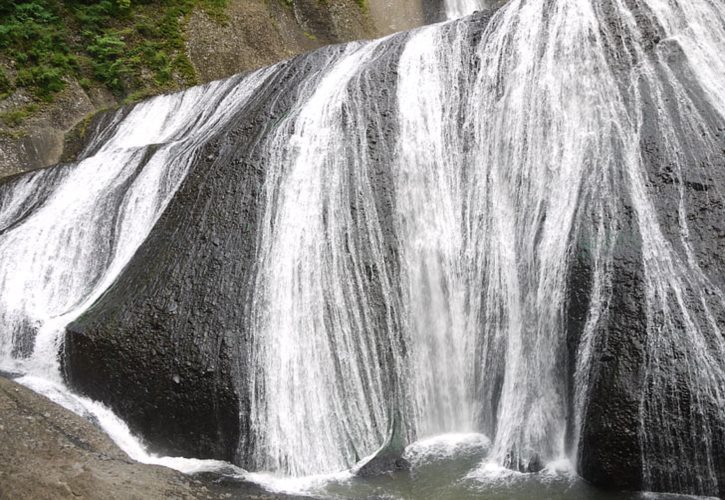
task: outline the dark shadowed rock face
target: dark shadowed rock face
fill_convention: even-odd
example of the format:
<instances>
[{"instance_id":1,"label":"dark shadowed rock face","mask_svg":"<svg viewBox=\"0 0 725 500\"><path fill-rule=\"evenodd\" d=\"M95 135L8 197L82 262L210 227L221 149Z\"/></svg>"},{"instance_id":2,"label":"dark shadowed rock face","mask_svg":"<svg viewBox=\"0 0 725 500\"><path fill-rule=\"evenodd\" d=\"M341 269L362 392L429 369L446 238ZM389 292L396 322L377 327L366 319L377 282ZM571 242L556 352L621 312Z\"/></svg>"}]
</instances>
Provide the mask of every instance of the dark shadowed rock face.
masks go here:
<instances>
[{"instance_id":1,"label":"dark shadowed rock face","mask_svg":"<svg viewBox=\"0 0 725 500\"><path fill-rule=\"evenodd\" d=\"M62 360L65 377L73 388L110 406L159 453L221 459L244 464L254 443L249 438L249 331L250 301L254 290L258 225L261 215L267 158L264 139L293 108L302 79L314 80L322 75L321 69L344 50L343 46L328 48L279 66L232 121L210 139L197 156L195 164L158 223L115 284L89 310L68 326ZM385 125L368 131L371 138L370 155L376 161L370 180L378 186L376 203L387 234L392 238L392 196L388 171L383 166L393 144L394 122L382 117ZM363 86L364 95L383 116L393 117L394 94L385 89L394 86L396 50L389 51ZM390 45L401 47L402 36ZM394 248L388 258L394 266Z\"/></svg>"},{"instance_id":2,"label":"dark shadowed rock face","mask_svg":"<svg viewBox=\"0 0 725 500\"><path fill-rule=\"evenodd\" d=\"M621 228L613 251L612 294L606 318L601 323L593 350L591 365L589 399L584 415L579 443L579 471L586 479L599 486L607 488L637 490L642 486L641 463L641 451L639 441L639 405L642 388L641 377L644 341L646 326L644 313L645 293L642 281L641 242L630 207L623 207L627 214L628 223Z\"/></svg>"},{"instance_id":3,"label":"dark shadowed rock face","mask_svg":"<svg viewBox=\"0 0 725 500\"><path fill-rule=\"evenodd\" d=\"M248 407L245 383L247 378L243 344L248 341L244 318L253 278L258 198L263 179L255 145L295 95L291 90L288 98L273 100L269 95L283 87L293 88L296 80L309 69L303 62L282 67L228 126L206 144L179 191L149 237L120 278L95 305L67 328L63 360L64 373L70 385L84 394L107 403L160 453L235 461L240 432L248 426L243 409Z\"/></svg>"},{"instance_id":4,"label":"dark shadowed rock face","mask_svg":"<svg viewBox=\"0 0 725 500\"><path fill-rule=\"evenodd\" d=\"M681 48L674 40L661 41L660 27L650 25L640 18L648 42L652 66L666 84L656 91L641 81L640 94L644 106L640 144L646 181L662 236L672 248L674 257L701 269L707 277L707 282L688 276L677 293L688 313L687 320L677 305L673 290L668 290L669 316L647 306L657 299L647 282L668 277L647 277L643 266L647 257L638 226L642 228L628 201L623 208L629 222L619 229L619 239L614 247L610 298L607 314L597 330L591 365L588 405L584 412L579 447L579 472L588 480L601 487L717 495L725 494L725 416L712 400L698 391L697 368L689 361L694 354L687 323L698 325L705 346L716 346L718 331L710 327L712 321L725 326L725 310L715 291L725 285L725 264L723 257L725 226L725 210L722 194L725 190L725 160L720 152L725 150L725 127L688 65ZM678 91L684 89L690 103L686 112L678 107ZM690 120L697 115L696 125Z\"/></svg>"}]
</instances>

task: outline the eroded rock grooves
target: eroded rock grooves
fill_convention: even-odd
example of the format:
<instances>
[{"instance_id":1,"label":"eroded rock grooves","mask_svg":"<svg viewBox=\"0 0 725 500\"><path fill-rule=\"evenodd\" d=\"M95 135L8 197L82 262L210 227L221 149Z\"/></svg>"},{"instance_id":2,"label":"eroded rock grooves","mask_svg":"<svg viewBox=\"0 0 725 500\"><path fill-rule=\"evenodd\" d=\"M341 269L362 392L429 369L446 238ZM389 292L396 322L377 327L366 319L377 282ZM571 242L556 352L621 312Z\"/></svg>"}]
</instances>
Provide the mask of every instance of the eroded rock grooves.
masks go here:
<instances>
[{"instance_id":1,"label":"eroded rock grooves","mask_svg":"<svg viewBox=\"0 0 725 500\"><path fill-rule=\"evenodd\" d=\"M74 276L68 300L41 293L15 303L0 294L3 327L14 334L0 343L4 359L31 369L67 323L62 371L72 387L108 404L158 451L230 460L249 469L303 476L348 468L395 436L395 442L448 432L482 432L491 438L488 460L529 473L561 457L572 457L582 477L604 487L718 495L725 489L725 266L723 260L725 208L725 7L715 2L512 0L461 20L369 42L330 47L265 70L144 104L109 121L81 162L5 183L0 194L0 257L15 262L30 252L35 263L19 282L0 274L2 290L43 288ZM107 252L88 269L60 268L50 255L20 245L17 240L63 187L86 177L77 173L111 150L130 172L99 190L78 220L102 206L108 215L70 243ZM174 134L149 133L129 144L117 132L156 106L167 111ZM143 194L160 187L164 196L143 212L142 233L124 231L123 221L135 220ZM24 194L40 174L52 185L33 199ZM197 105L198 113L174 120L182 105ZM164 182L146 182L145 172L160 168ZM52 304L58 313L37 317L37 305ZM57 271L38 284L50 262ZM48 242L48 228L31 233Z\"/></svg>"}]
</instances>

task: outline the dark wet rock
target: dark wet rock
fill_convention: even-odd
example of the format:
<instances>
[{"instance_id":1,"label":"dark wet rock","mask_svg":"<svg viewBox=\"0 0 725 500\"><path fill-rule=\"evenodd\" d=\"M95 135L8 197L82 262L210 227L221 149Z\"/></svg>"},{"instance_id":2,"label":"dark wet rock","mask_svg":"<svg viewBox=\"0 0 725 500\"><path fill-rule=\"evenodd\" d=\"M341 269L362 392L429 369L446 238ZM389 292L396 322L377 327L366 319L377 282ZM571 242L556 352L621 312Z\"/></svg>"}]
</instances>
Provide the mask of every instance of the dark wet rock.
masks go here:
<instances>
[{"instance_id":1,"label":"dark wet rock","mask_svg":"<svg viewBox=\"0 0 725 500\"><path fill-rule=\"evenodd\" d=\"M527 455L523 455L514 448L507 453L503 463L504 467L514 471L525 473L537 473L544 469L545 466L538 453L532 453Z\"/></svg>"},{"instance_id":2,"label":"dark wet rock","mask_svg":"<svg viewBox=\"0 0 725 500\"><path fill-rule=\"evenodd\" d=\"M690 335L674 298L667 298L672 305L669 320L673 331L664 331L655 348L648 327L659 332L660 313L648 317L642 241L634 210L625 202L625 224L619 228L613 258L609 308L595 335L588 402L583 416L579 454L579 471L584 478L599 486L615 489L637 489L707 495L723 495L725 488L725 416L713 401L698 394L687 359L691 354L689 344L667 336ZM716 152L725 150L724 124L707 100L706 94L688 68L674 40L655 48L663 57L654 65L665 85L655 92L642 81L639 91L644 107L643 122L640 141L648 191L656 212L658 227L676 258L683 262L694 261L707 277L708 283L683 282L679 298L687 307L690 322L698 325L708 349L716 353L716 330L710 327L712 315L721 329L725 323L725 310L708 289L725 285L725 263L722 252L725 212L722 195L710 195L725 192L725 158ZM696 130L681 113L681 90L687 91L688 116L697 116ZM681 141L676 155L671 154L672 140ZM665 111L655 96L658 92L664 95ZM652 375L652 362L665 376ZM661 120L663 112L672 117L671 125ZM648 28L654 41L659 27ZM682 236L688 234L686 247Z\"/></svg>"},{"instance_id":3,"label":"dark wet rock","mask_svg":"<svg viewBox=\"0 0 725 500\"><path fill-rule=\"evenodd\" d=\"M526 472L531 473L535 473L539 472L544 469L544 465L539 455L535 454L530 458L526 468Z\"/></svg>"},{"instance_id":4,"label":"dark wet rock","mask_svg":"<svg viewBox=\"0 0 725 500\"><path fill-rule=\"evenodd\" d=\"M591 361L590 386L588 405L584 413L579 446L579 470L583 477L598 486L620 489L639 489L642 485L639 406L643 389L641 377L646 332L645 295L641 257L641 241L631 208L624 207L626 223L620 228L613 255L614 268L612 274L612 296L607 317L601 321Z\"/></svg>"},{"instance_id":5,"label":"dark wet rock","mask_svg":"<svg viewBox=\"0 0 725 500\"><path fill-rule=\"evenodd\" d=\"M365 464L356 471L356 475L359 477L373 477L382 475L400 473L409 471L411 467L409 462L399 454L386 455L377 455L375 459Z\"/></svg>"},{"instance_id":6,"label":"dark wet rock","mask_svg":"<svg viewBox=\"0 0 725 500\"><path fill-rule=\"evenodd\" d=\"M398 414L391 422L386 441L383 445L372 457L357 465L354 469L355 475L358 477L366 478L399 473L406 473L410 471L411 467L410 463L403 455L405 451L406 443L405 431L401 420Z\"/></svg>"},{"instance_id":7,"label":"dark wet rock","mask_svg":"<svg viewBox=\"0 0 725 500\"><path fill-rule=\"evenodd\" d=\"M305 72L304 64L284 66L224 130L219 130L197 155L198 159L159 222L116 283L84 315L68 326L63 359L64 373L69 383L80 392L109 405L159 453L236 461L241 432L246 432L248 400L245 346L248 341L246 314L252 288L260 189L264 178L256 145L273 121L269 117L290 105L294 92L287 99L273 100L270 95L286 84L292 86Z\"/></svg>"}]
</instances>

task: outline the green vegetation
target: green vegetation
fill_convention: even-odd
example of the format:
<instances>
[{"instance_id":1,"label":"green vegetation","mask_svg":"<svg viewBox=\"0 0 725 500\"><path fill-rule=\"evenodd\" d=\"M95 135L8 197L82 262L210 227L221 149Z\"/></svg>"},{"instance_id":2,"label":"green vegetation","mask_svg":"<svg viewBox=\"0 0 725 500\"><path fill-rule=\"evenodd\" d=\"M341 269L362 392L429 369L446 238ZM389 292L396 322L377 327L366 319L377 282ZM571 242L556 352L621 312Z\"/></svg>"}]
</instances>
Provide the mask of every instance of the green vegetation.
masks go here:
<instances>
[{"instance_id":1,"label":"green vegetation","mask_svg":"<svg viewBox=\"0 0 725 500\"><path fill-rule=\"evenodd\" d=\"M0 122L9 127L16 127L20 125L30 114L37 110L37 105L31 104L18 109L6 112L0 113Z\"/></svg>"},{"instance_id":2,"label":"green vegetation","mask_svg":"<svg viewBox=\"0 0 725 500\"><path fill-rule=\"evenodd\" d=\"M39 101L52 101L55 95L64 88L69 77L75 78L84 89L105 85L118 98L127 100L178 88L196 83L196 75L184 51L183 27L189 14L198 6L217 19L223 19L227 0L0 0L0 61L14 61L17 74L13 79L0 68L0 99L17 88L25 88ZM4 116L3 122L19 123L26 114L18 119Z\"/></svg>"},{"instance_id":3,"label":"green vegetation","mask_svg":"<svg viewBox=\"0 0 725 500\"><path fill-rule=\"evenodd\" d=\"M0 99L1 99L8 95L12 87L10 82L7 76L2 68L0 68Z\"/></svg>"}]
</instances>

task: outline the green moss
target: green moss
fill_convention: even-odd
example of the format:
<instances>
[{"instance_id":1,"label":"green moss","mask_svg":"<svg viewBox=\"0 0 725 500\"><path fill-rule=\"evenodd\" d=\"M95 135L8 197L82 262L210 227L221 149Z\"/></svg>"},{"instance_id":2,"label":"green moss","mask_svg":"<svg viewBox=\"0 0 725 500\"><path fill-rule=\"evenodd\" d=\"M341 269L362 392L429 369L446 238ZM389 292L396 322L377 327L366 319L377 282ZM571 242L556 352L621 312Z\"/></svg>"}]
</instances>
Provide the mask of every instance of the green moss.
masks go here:
<instances>
[{"instance_id":1,"label":"green moss","mask_svg":"<svg viewBox=\"0 0 725 500\"><path fill-rule=\"evenodd\" d=\"M89 79L84 77L78 80L79 85L86 91L90 90L91 89L93 85Z\"/></svg>"},{"instance_id":2,"label":"green moss","mask_svg":"<svg viewBox=\"0 0 725 500\"><path fill-rule=\"evenodd\" d=\"M12 90L14 88L6 74L2 68L0 68L0 99L2 99L8 95Z\"/></svg>"},{"instance_id":3,"label":"green moss","mask_svg":"<svg viewBox=\"0 0 725 500\"><path fill-rule=\"evenodd\" d=\"M32 113L38 109L38 106L34 104L30 104L16 110L0 113L0 122L8 127L14 128L20 126Z\"/></svg>"},{"instance_id":4,"label":"green moss","mask_svg":"<svg viewBox=\"0 0 725 500\"><path fill-rule=\"evenodd\" d=\"M125 97L122 104L132 104L141 101L154 95L156 95L155 91L149 88L140 90L134 92Z\"/></svg>"},{"instance_id":5,"label":"green moss","mask_svg":"<svg viewBox=\"0 0 725 500\"><path fill-rule=\"evenodd\" d=\"M195 8L201 8L212 17L222 22L226 20L225 9L228 0L0 0L0 55L15 62L20 69L13 87L5 74L0 71L0 96L7 94L15 87L28 89L38 100L49 101L64 88L69 78L76 78L85 90L97 85L106 87L120 99L172 90L197 82L197 76L185 52L184 27L188 17Z\"/></svg>"},{"instance_id":6,"label":"green moss","mask_svg":"<svg viewBox=\"0 0 725 500\"><path fill-rule=\"evenodd\" d=\"M0 128L0 137L3 137L15 140L23 138L28 136L27 130L19 129L14 129Z\"/></svg>"},{"instance_id":7,"label":"green moss","mask_svg":"<svg viewBox=\"0 0 725 500\"><path fill-rule=\"evenodd\" d=\"M103 112L105 110L99 110L88 114L76 127L80 136L84 136L87 132L88 127L92 121L95 116L99 113Z\"/></svg>"},{"instance_id":8,"label":"green moss","mask_svg":"<svg viewBox=\"0 0 725 500\"><path fill-rule=\"evenodd\" d=\"M228 0L203 0L199 2L200 8L212 18L218 22L223 24L229 21L229 17L226 13L226 8L228 4Z\"/></svg>"}]
</instances>

